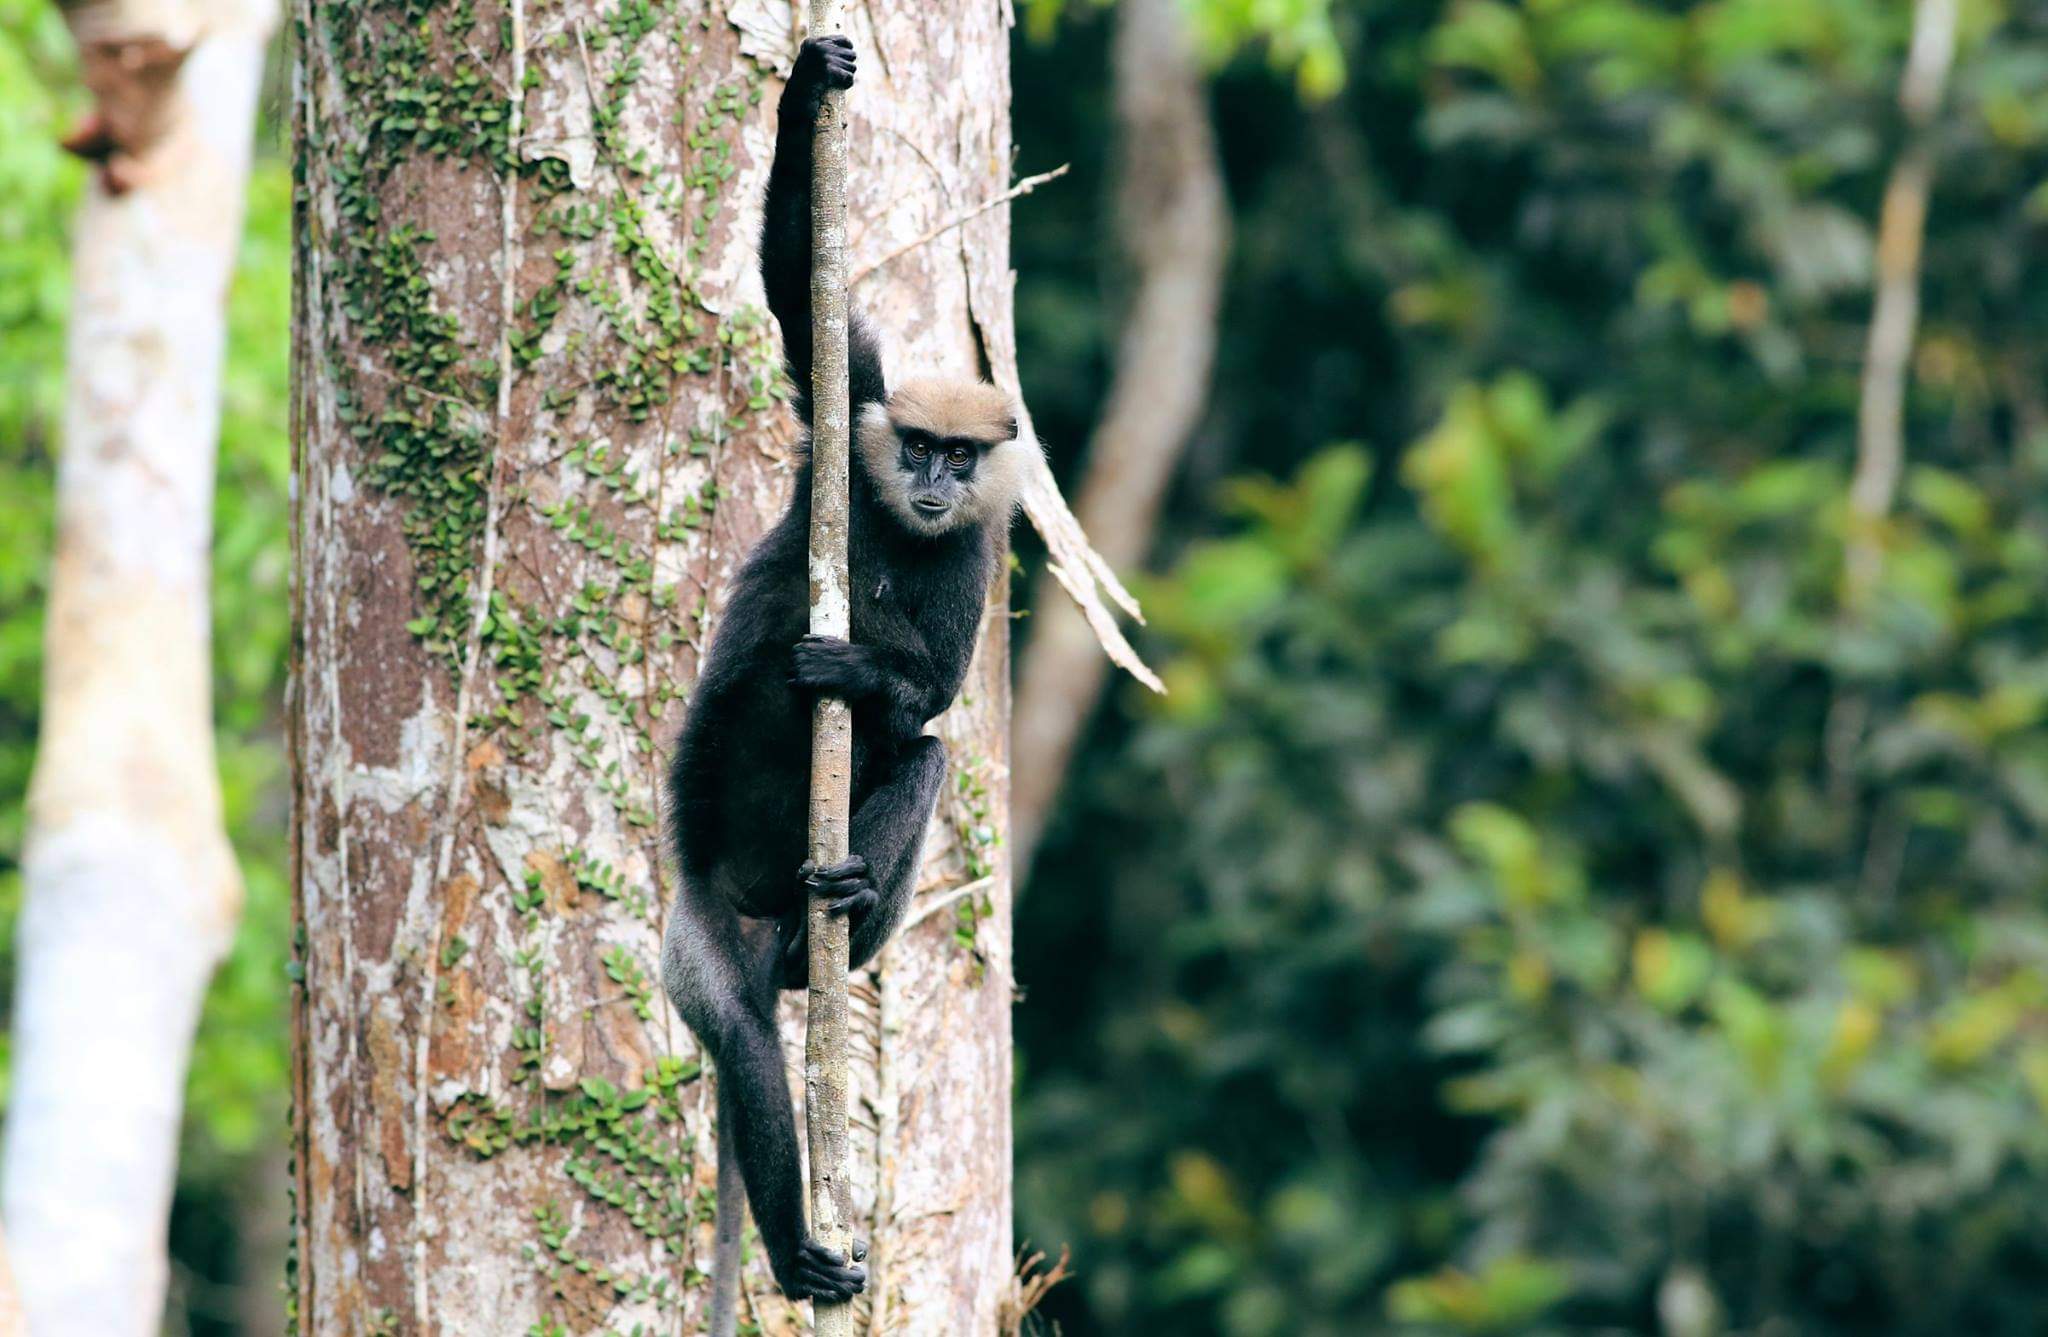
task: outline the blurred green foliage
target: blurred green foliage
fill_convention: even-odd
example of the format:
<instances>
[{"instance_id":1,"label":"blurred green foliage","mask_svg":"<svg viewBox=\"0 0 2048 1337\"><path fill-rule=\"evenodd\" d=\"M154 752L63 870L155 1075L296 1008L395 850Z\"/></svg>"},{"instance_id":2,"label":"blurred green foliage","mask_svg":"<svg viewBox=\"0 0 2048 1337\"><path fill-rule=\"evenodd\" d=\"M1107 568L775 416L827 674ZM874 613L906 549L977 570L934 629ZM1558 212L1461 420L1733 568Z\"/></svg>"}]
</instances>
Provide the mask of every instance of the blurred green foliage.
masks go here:
<instances>
[{"instance_id":1,"label":"blurred green foliage","mask_svg":"<svg viewBox=\"0 0 2048 1337\"><path fill-rule=\"evenodd\" d=\"M248 892L244 922L209 995L190 1071L172 1297L178 1323L195 1332L226 1330L234 1310L217 1288L243 1281L275 1291L281 1275L238 1276L237 1235L257 1221L246 1205L257 1184L274 1197L263 1169L283 1156L288 898L285 876L286 775L280 727L288 627L287 545L290 185L288 164L266 129L251 184L248 226L232 290L214 543L214 708L226 813ZM83 191L86 171L55 144L84 106L71 38L49 0L0 0L0 368L0 683L0 999L13 997L12 932L21 894L22 803L33 759L40 680L41 603L52 536L54 467L62 425L70 224Z\"/></svg>"},{"instance_id":2,"label":"blurred green foliage","mask_svg":"<svg viewBox=\"0 0 2048 1337\"><path fill-rule=\"evenodd\" d=\"M1224 63L1248 48L1263 48L1273 70L1291 73L1304 97L1320 100L1336 92L1344 84L1344 57L1332 20L1333 0L1189 0L1183 5L1197 48L1214 64ZM1103 9L1115 0L1023 0L1024 32L1035 42L1044 43L1056 33L1063 17L1077 9Z\"/></svg>"},{"instance_id":3,"label":"blurred green foliage","mask_svg":"<svg viewBox=\"0 0 2048 1337\"><path fill-rule=\"evenodd\" d=\"M1119 695L1098 722L1021 904L1019 1204L1027 1237L1075 1243L1079 1278L1047 1307L1069 1333L2036 1333L2048 1308L2048 284L2048 16L2036 7L1965 2L1952 96L1940 122L1902 497L1878 530L1884 575L1864 599L1846 594L1847 497L1878 203L1901 135L1895 99L1912 6L1832 0L1465 0L1338 5L1346 87L1307 107L1253 63L1224 70L1215 103L1238 232L1213 409L1168 522L1169 570L1143 590L1171 696ZM1100 279L1040 241L1037 198L1017 206L1025 350L1075 338L1039 323L1084 306ZM1036 134L1053 74L1099 59L1101 24L1075 21L1019 55L1019 142L1099 176L1099 160ZM1025 364L1047 438L1085 432L1108 347L1091 325L1084 372Z\"/></svg>"}]
</instances>

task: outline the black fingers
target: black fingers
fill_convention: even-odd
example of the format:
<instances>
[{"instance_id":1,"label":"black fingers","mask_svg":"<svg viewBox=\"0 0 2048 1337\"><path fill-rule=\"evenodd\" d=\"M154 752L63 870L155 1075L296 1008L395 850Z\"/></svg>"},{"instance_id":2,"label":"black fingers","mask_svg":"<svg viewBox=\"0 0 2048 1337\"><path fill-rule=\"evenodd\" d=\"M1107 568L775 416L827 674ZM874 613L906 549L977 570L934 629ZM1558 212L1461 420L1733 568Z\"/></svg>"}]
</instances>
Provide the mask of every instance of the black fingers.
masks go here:
<instances>
[{"instance_id":1,"label":"black fingers","mask_svg":"<svg viewBox=\"0 0 2048 1337\"><path fill-rule=\"evenodd\" d=\"M795 1265L796 1279L802 1295L792 1294L792 1298L812 1298L831 1303L844 1303L865 1289L866 1269L857 1263L849 1263L845 1255L827 1248L807 1237L796 1251Z\"/></svg>"},{"instance_id":2,"label":"black fingers","mask_svg":"<svg viewBox=\"0 0 2048 1337\"><path fill-rule=\"evenodd\" d=\"M821 868L808 861L799 868L799 879L811 898L821 900L830 914L862 917L879 902L879 893L873 884L869 862L858 854L839 863Z\"/></svg>"},{"instance_id":3,"label":"black fingers","mask_svg":"<svg viewBox=\"0 0 2048 1337\"><path fill-rule=\"evenodd\" d=\"M824 904L828 913L836 917L850 917L855 920L863 919L874 910L880 899L879 892L870 884L862 883L844 893L825 900Z\"/></svg>"},{"instance_id":4,"label":"black fingers","mask_svg":"<svg viewBox=\"0 0 2048 1337\"><path fill-rule=\"evenodd\" d=\"M870 877L870 866L866 858L855 853L839 863L822 867L807 859L799 868L799 878L808 885L814 886L821 882L864 881Z\"/></svg>"},{"instance_id":5,"label":"black fingers","mask_svg":"<svg viewBox=\"0 0 2048 1337\"><path fill-rule=\"evenodd\" d=\"M864 696L876 691L878 683L872 652L866 646L857 646L838 638L806 635L792 646L791 685L801 691L847 697Z\"/></svg>"},{"instance_id":6,"label":"black fingers","mask_svg":"<svg viewBox=\"0 0 2048 1337\"><path fill-rule=\"evenodd\" d=\"M857 56L851 40L843 34L831 34L807 39L800 49L792 81L815 82L827 88L844 90L852 86L856 71Z\"/></svg>"},{"instance_id":7,"label":"black fingers","mask_svg":"<svg viewBox=\"0 0 2048 1337\"><path fill-rule=\"evenodd\" d=\"M805 676L822 677L841 675L849 671L860 657L851 643L841 638L816 635L804 635L792 645L793 664L801 682Z\"/></svg>"}]
</instances>

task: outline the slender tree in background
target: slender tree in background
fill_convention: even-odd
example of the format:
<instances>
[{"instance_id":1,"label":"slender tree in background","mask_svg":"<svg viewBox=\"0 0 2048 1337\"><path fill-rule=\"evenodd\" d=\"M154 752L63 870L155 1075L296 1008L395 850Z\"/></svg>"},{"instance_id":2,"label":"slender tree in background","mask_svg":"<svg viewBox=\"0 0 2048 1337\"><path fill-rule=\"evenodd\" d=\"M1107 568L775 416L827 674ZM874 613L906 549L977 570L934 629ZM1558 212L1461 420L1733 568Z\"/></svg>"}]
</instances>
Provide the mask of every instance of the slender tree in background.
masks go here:
<instances>
[{"instance_id":1,"label":"slender tree in background","mask_svg":"<svg viewBox=\"0 0 2048 1337\"><path fill-rule=\"evenodd\" d=\"M762 105L793 55L797 16L787 4L478 6L410 2L301 7L295 138L306 190L298 226L295 869L303 983L296 1007L297 1315L305 1331L471 1332L483 1314L500 1331L672 1331L696 1321L711 1255L712 1107L694 1046L655 984L664 891L657 777L733 565L785 504L794 432L753 265L760 181L772 148ZM872 1275L855 1321L873 1332L986 1333L1011 1286L1009 888L997 851L1004 819L1007 621L998 595L961 703L938 723L956 764L911 920L876 968L855 977L849 1007L851 1192ZM850 30L877 73L853 114L849 256L882 256L1003 189L1009 162L1008 30L997 6L940 11L899 2L860 7ZM863 290L895 364L1014 377L1005 211L989 210L888 261ZM797 1320L759 1268L749 1270L740 1312L776 1332Z\"/></svg>"},{"instance_id":2,"label":"slender tree in background","mask_svg":"<svg viewBox=\"0 0 2048 1337\"><path fill-rule=\"evenodd\" d=\"M1850 490L1850 505L1858 527L1848 548L1847 573L1852 597L1860 599L1876 579L1882 558L1881 524L1892 505L1904 464L1903 430L1907 368L1918 322L1921 255L1935 164L1933 127L1955 54L1958 0L1918 0L1898 99L1908 135L1888 179L1877 232L1875 301L1868 337L1859 404L1856 466Z\"/></svg>"},{"instance_id":3,"label":"slender tree in background","mask_svg":"<svg viewBox=\"0 0 2048 1337\"><path fill-rule=\"evenodd\" d=\"M205 986L228 943L240 907L240 879L224 833L213 745L208 640L209 557L227 282L239 238L259 76L272 13L259 2L131 5L119 1L66 8L96 105L69 145L101 165L77 222L57 543L49 589L40 739L26 842L4 1192L8 1239L26 1318L37 1333L154 1334L165 1302L166 1238L188 1053Z\"/></svg>"},{"instance_id":4,"label":"slender tree in background","mask_svg":"<svg viewBox=\"0 0 2048 1337\"><path fill-rule=\"evenodd\" d=\"M1225 256L1229 245L1229 217L1202 78L1190 41L1185 15L1176 0L1126 0L1117 7L1113 67L1119 156L1117 228L1136 283L1118 349L1114 383L1091 441L1076 516L1110 566L1128 570L1147 556L1168 482L1207 401ZM1033 601L1034 623L1020 669L1014 727L1016 771L1012 811L1013 848L1019 876L1026 873L1045 818L1109 669L1087 617L1079 607L1054 595L1048 578Z\"/></svg>"}]
</instances>

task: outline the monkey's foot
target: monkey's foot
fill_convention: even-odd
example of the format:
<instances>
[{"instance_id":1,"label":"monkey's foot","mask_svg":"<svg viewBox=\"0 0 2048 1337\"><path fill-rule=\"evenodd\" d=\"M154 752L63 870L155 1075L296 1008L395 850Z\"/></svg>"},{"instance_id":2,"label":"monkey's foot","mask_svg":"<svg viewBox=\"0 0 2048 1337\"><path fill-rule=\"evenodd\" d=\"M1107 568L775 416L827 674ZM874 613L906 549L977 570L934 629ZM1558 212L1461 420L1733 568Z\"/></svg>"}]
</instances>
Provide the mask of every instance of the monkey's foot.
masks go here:
<instances>
[{"instance_id":1,"label":"monkey's foot","mask_svg":"<svg viewBox=\"0 0 2048 1337\"><path fill-rule=\"evenodd\" d=\"M792 1299L811 1298L829 1303L844 1303L865 1289L867 1270L856 1262L849 1262L845 1255L830 1249L807 1237L798 1247L793 1262L793 1284L784 1284L785 1293Z\"/></svg>"},{"instance_id":2,"label":"monkey's foot","mask_svg":"<svg viewBox=\"0 0 2048 1337\"><path fill-rule=\"evenodd\" d=\"M859 918L870 910L879 902L879 895L872 882L870 866L865 858L854 854L840 863L821 868L808 861L799 868L799 878L811 898L823 901L828 912L836 916L851 915Z\"/></svg>"}]
</instances>

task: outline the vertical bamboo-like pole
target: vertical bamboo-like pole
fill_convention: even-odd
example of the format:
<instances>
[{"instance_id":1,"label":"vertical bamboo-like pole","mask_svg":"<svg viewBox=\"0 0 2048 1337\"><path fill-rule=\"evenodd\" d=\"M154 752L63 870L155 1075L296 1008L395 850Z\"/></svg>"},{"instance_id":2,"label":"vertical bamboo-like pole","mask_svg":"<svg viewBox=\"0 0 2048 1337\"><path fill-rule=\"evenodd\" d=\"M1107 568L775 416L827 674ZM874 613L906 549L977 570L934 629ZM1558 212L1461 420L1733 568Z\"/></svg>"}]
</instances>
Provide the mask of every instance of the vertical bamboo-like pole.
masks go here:
<instances>
[{"instance_id":1,"label":"vertical bamboo-like pole","mask_svg":"<svg viewBox=\"0 0 2048 1337\"><path fill-rule=\"evenodd\" d=\"M842 92L829 89L819 112L815 139L812 232L813 383L811 388L813 485L809 537L810 630L813 635L847 638L850 633L848 543L850 425L845 253L846 140ZM848 925L813 901L810 906L805 1088L812 1231L821 1244L844 1253L851 1248L850 1196L847 1180L847 1025ZM821 697L814 707L809 856L820 867L848 858L852 751L850 707L844 700ZM852 1337L852 1306L816 1304L814 1329L822 1337ZM813 36L838 31L838 0L810 0L808 29Z\"/></svg>"}]
</instances>

